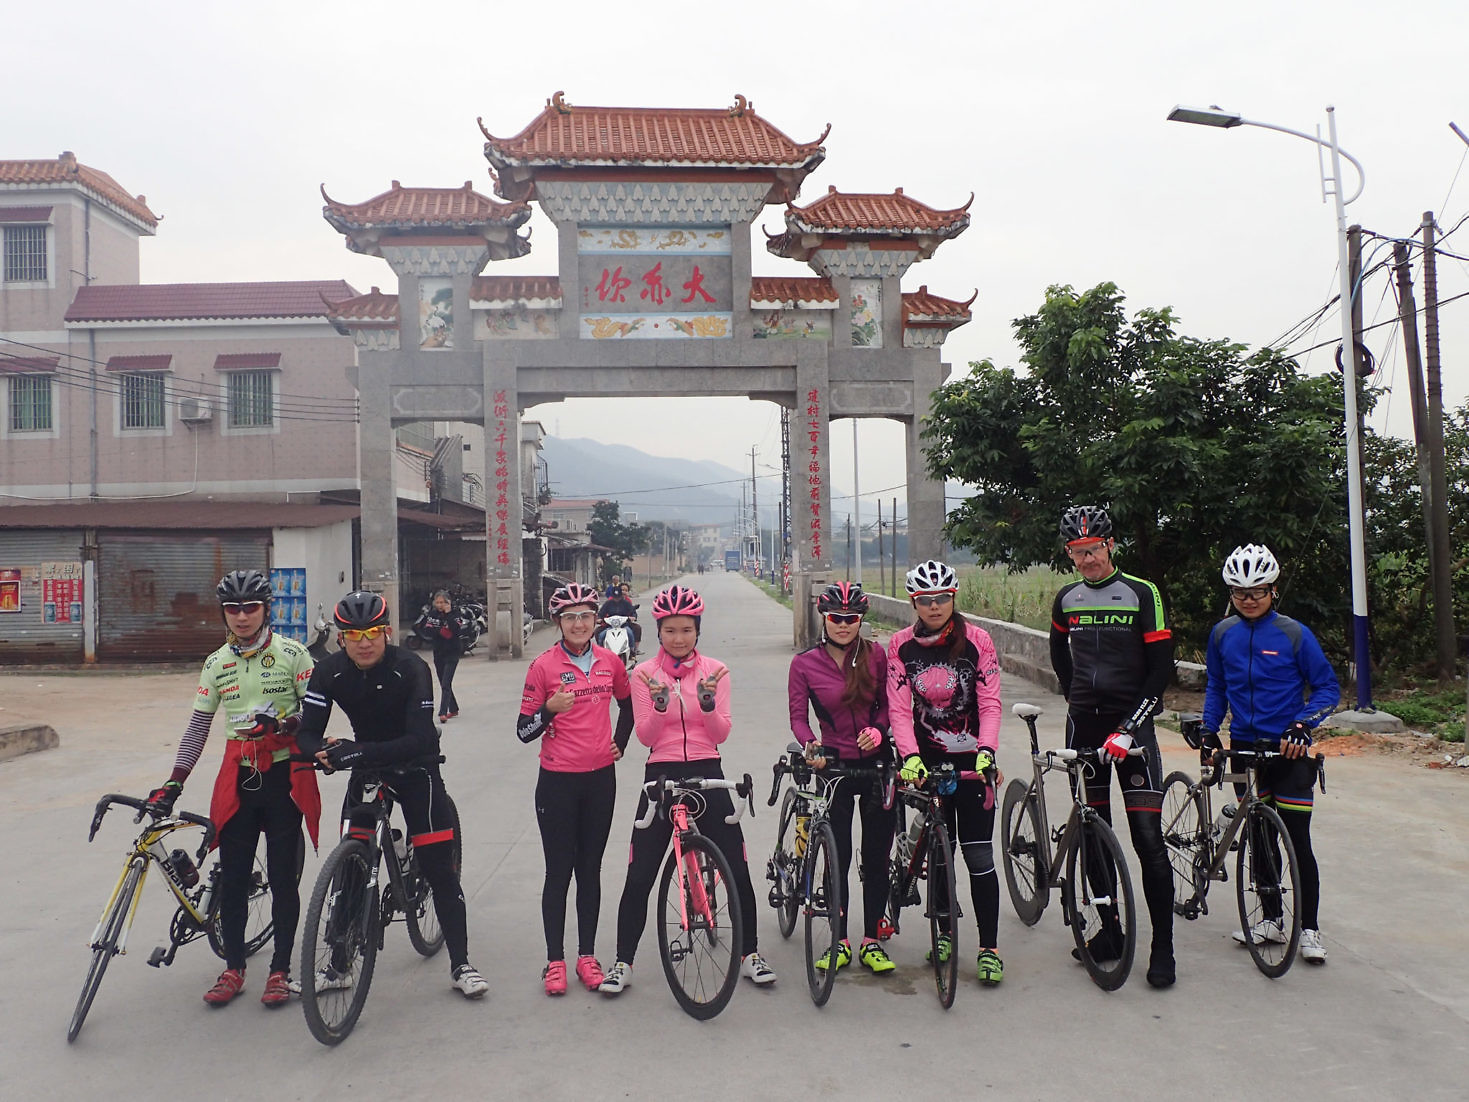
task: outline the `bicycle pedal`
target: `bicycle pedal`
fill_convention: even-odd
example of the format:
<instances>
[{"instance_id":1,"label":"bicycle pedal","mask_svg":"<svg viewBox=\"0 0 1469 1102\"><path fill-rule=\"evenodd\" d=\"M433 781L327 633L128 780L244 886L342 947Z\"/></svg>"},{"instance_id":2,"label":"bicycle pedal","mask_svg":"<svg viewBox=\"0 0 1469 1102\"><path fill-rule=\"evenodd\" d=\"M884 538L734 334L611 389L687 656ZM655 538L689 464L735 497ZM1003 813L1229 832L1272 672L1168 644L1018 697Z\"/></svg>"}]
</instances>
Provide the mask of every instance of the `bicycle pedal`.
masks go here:
<instances>
[{"instance_id":1,"label":"bicycle pedal","mask_svg":"<svg viewBox=\"0 0 1469 1102\"><path fill-rule=\"evenodd\" d=\"M147 961L148 966L157 968L165 964L171 963L167 948L163 946L157 946L152 951Z\"/></svg>"}]
</instances>

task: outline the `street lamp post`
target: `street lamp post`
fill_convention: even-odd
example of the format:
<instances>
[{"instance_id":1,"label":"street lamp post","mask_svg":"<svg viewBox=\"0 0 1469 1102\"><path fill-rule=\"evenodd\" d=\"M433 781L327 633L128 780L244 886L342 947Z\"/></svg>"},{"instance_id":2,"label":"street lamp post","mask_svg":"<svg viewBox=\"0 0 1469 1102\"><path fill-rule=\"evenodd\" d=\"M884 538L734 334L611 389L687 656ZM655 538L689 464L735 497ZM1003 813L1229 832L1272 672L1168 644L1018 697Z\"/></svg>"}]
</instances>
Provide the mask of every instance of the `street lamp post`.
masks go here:
<instances>
[{"instance_id":1,"label":"street lamp post","mask_svg":"<svg viewBox=\"0 0 1469 1102\"><path fill-rule=\"evenodd\" d=\"M1311 142L1318 147L1318 162L1323 151L1330 150L1331 176L1321 166L1323 201L1330 195L1334 200L1336 218L1345 405L1344 414L1347 450L1350 564L1358 709L1371 708L1371 663L1368 645L1368 620L1363 505L1358 430L1355 346L1351 305L1354 292L1348 261L1348 241L1345 207L1359 197L1365 184L1365 174L1360 162L1339 147L1333 106L1326 107L1329 139L1269 123L1248 120L1215 107L1201 109L1178 106L1169 113L1168 120L1228 129L1240 126L1251 126L1282 132ZM1342 195L1341 161L1344 157L1355 167L1359 179L1356 191L1348 198Z\"/></svg>"}]
</instances>

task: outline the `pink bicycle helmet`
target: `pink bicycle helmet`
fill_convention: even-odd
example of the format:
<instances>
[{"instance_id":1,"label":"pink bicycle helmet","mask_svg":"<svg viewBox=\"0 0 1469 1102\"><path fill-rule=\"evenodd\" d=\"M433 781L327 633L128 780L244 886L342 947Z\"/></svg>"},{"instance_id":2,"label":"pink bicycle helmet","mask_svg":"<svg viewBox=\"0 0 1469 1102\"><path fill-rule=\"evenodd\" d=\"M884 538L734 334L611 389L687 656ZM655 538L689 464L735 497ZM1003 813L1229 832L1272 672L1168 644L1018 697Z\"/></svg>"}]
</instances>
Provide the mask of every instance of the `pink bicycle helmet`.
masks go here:
<instances>
[{"instance_id":1,"label":"pink bicycle helmet","mask_svg":"<svg viewBox=\"0 0 1469 1102\"><path fill-rule=\"evenodd\" d=\"M844 612L865 615L869 610L870 602L860 583L841 581L828 584L817 599L817 609L823 615L829 612Z\"/></svg>"},{"instance_id":2,"label":"pink bicycle helmet","mask_svg":"<svg viewBox=\"0 0 1469 1102\"><path fill-rule=\"evenodd\" d=\"M569 607L581 605L589 606L594 610L599 606L599 592L593 587L577 583L571 583L555 590L549 600L549 612L553 618L559 618L563 610Z\"/></svg>"},{"instance_id":3,"label":"pink bicycle helmet","mask_svg":"<svg viewBox=\"0 0 1469 1102\"><path fill-rule=\"evenodd\" d=\"M690 588L674 585L656 593L651 611L656 622L670 616L685 615L698 619L704 612L704 604L699 594Z\"/></svg>"}]
</instances>

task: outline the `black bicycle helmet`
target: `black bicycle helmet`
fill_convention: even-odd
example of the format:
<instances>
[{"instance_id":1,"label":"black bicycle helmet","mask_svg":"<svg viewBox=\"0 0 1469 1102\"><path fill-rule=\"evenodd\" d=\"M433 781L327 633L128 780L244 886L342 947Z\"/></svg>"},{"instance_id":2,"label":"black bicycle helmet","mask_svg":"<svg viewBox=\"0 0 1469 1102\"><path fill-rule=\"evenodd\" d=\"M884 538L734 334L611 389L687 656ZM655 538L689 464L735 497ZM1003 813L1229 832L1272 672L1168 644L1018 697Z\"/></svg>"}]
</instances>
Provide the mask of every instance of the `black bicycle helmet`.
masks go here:
<instances>
[{"instance_id":1,"label":"black bicycle helmet","mask_svg":"<svg viewBox=\"0 0 1469 1102\"><path fill-rule=\"evenodd\" d=\"M832 583L826 586L817 599L817 610L823 615L830 612L847 612L865 615L869 610L869 598L864 592L860 583L843 581Z\"/></svg>"},{"instance_id":2,"label":"black bicycle helmet","mask_svg":"<svg viewBox=\"0 0 1469 1102\"><path fill-rule=\"evenodd\" d=\"M1091 505L1081 505L1068 508L1063 514L1059 528L1063 540L1068 543L1079 540L1090 539L1105 539L1111 537L1113 532L1112 522L1105 508L1101 506Z\"/></svg>"},{"instance_id":3,"label":"black bicycle helmet","mask_svg":"<svg viewBox=\"0 0 1469 1102\"><path fill-rule=\"evenodd\" d=\"M349 593L338 602L334 612L334 622L339 629L353 629L360 630L389 623L389 613L385 602L380 594L367 591L358 590Z\"/></svg>"},{"instance_id":4,"label":"black bicycle helmet","mask_svg":"<svg viewBox=\"0 0 1469 1102\"><path fill-rule=\"evenodd\" d=\"M216 588L217 597L221 604L254 601L269 601L272 595L272 589L268 578L261 570L249 569L231 571L221 578Z\"/></svg>"}]
</instances>

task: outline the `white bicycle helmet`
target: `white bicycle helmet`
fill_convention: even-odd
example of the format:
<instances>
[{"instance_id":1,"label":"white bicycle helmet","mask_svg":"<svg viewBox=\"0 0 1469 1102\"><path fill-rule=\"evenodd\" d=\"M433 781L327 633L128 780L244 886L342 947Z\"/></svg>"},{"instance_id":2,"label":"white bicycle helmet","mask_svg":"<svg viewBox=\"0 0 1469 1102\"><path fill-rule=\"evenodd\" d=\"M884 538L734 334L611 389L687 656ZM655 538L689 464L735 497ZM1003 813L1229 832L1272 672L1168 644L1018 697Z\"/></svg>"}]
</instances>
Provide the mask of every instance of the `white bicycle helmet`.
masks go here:
<instances>
[{"instance_id":1,"label":"white bicycle helmet","mask_svg":"<svg viewBox=\"0 0 1469 1102\"><path fill-rule=\"evenodd\" d=\"M1222 569L1222 577L1229 587L1247 588L1273 583L1278 579L1280 572L1279 564L1266 545L1247 544L1236 548L1227 558Z\"/></svg>"},{"instance_id":2,"label":"white bicycle helmet","mask_svg":"<svg viewBox=\"0 0 1469 1102\"><path fill-rule=\"evenodd\" d=\"M928 560L913 567L906 575L906 590L909 596L947 592L957 592L958 585L955 572L948 564L935 560Z\"/></svg>"}]
</instances>

